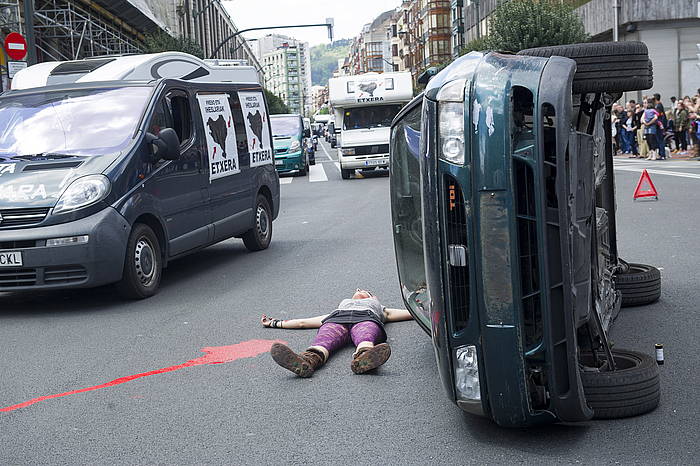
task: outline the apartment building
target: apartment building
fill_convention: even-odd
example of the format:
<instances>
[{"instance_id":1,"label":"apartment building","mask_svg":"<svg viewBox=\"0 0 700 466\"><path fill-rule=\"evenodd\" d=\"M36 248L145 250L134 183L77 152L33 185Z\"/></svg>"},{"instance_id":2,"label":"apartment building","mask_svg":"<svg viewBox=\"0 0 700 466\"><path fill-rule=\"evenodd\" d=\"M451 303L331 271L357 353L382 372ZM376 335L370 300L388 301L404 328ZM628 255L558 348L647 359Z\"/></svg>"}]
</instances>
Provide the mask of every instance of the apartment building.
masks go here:
<instances>
[{"instance_id":1,"label":"apartment building","mask_svg":"<svg viewBox=\"0 0 700 466\"><path fill-rule=\"evenodd\" d=\"M279 34L269 34L258 39L256 43L252 48L257 57L262 61L265 67L264 57L271 53L276 53L281 49L294 47L298 56L296 58L298 68L297 72L301 81L301 87L300 91L303 102L300 113L304 114L310 112L312 104L311 97L311 75L310 52L309 44L288 36ZM291 81L296 84L297 78L293 76ZM264 72L269 73L270 68L266 67Z\"/></svg>"},{"instance_id":2,"label":"apartment building","mask_svg":"<svg viewBox=\"0 0 700 466\"><path fill-rule=\"evenodd\" d=\"M304 75L300 63L303 56L297 45L284 44L276 50L265 53L262 57L263 69L265 73L265 87L273 93L281 98L289 108L292 113L306 114L304 90Z\"/></svg>"},{"instance_id":3,"label":"apartment building","mask_svg":"<svg viewBox=\"0 0 700 466\"><path fill-rule=\"evenodd\" d=\"M392 42L392 27L394 10L390 10L381 14L370 23L366 24L360 33L353 41L350 52L346 72L349 74L357 74L369 72L388 72L394 70L394 65L391 58Z\"/></svg>"}]
</instances>

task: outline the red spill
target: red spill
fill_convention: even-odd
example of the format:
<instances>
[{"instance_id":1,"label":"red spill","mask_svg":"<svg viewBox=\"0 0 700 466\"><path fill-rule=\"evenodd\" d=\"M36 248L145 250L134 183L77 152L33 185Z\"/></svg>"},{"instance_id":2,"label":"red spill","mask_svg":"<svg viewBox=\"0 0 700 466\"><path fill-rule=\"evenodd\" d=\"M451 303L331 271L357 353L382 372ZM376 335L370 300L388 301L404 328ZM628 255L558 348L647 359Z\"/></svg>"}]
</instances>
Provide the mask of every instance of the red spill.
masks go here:
<instances>
[{"instance_id":1,"label":"red spill","mask_svg":"<svg viewBox=\"0 0 700 466\"><path fill-rule=\"evenodd\" d=\"M102 384L70 391L62 393L42 396L17 404L6 407L0 408L0 412L8 412L27 407L36 403L50 399L101 389L125 383L140 378L179 370L188 367L207 364L221 364L245 358L252 358L270 351L271 347L275 342L286 343L280 340L251 340L227 346L205 347L200 350L204 355L180 364L128 376L118 378Z\"/></svg>"}]
</instances>

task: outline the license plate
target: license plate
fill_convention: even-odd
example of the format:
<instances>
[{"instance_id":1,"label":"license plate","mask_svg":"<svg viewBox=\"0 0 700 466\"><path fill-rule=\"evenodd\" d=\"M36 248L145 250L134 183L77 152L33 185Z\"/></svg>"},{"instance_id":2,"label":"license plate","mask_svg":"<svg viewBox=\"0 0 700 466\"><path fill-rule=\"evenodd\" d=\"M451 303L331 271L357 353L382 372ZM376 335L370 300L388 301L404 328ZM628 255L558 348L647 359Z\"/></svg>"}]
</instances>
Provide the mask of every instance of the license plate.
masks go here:
<instances>
[{"instance_id":1,"label":"license plate","mask_svg":"<svg viewBox=\"0 0 700 466\"><path fill-rule=\"evenodd\" d=\"M0 252L0 267L21 267L23 264L22 257L22 253L18 251L12 251L8 252Z\"/></svg>"},{"instance_id":2,"label":"license plate","mask_svg":"<svg viewBox=\"0 0 700 466\"><path fill-rule=\"evenodd\" d=\"M367 166L382 165L386 164L386 160L382 159L373 159L369 160L365 160L365 165Z\"/></svg>"},{"instance_id":3,"label":"license plate","mask_svg":"<svg viewBox=\"0 0 700 466\"><path fill-rule=\"evenodd\" d=\"M276 160L275 163L275 165L284 165L284 161L282 160Z\"/></svg>"}]
</instances>

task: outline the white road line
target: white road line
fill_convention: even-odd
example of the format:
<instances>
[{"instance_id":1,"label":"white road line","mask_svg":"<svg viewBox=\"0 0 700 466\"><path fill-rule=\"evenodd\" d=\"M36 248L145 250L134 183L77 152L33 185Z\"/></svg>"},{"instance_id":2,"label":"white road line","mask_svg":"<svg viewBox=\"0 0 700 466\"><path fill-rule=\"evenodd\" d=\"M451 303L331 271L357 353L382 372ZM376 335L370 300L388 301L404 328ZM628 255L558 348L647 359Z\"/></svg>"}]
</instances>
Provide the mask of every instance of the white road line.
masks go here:
<instances>
[{"instance_id":1,"label":"white road line","mask_svg":"<svg viewBox=\"0 0 700 466\"><path fill-rule=\"evenodd\" d=\"M309 182L321 182L328 181L328 178L322 165L321 164L317 164L309 167Z\"/></svg>"},{"instance_id":2,"label":"white road line","mask_svg":"<svg viewBox=\"0 0 700 466\"><path fill-rule=\"evenodd\" d=\"M340 163L338 162L334 162L334 164L337 168L340 172L341 170Z\"/></svg>"},{"instance_id":3,"label":"white road line","mask_svg":"<svg viewBox=\"0 0 700 466\"><path fill-rule=\"evenodd\" d=\"M292 183L293 179L292 177L280 177L280 184L288 184Z\"/></svg>"},{"instance_id":4,"label":"white road line","mask_svg":"<svg viewBox=\"0 0 700 466\"><path fill-rule=\"evenodd\" d=\"M333 161L329 153L325 147L323 143L319 142L319 144L321 147L323 151L326 155L328 159L328 160Z\"/></svg>"},{"instance_id":5,"label":"white road line","mask_svg":"<svg viewBox=\"0 0 700 466\"><path fill-rule=\"evenodd\" d=\"M667 175L671 176L691 178L696 179L700 179L700 174L695 174L680 172L669 171L652 169L647 169L647 172L651 174ZM642 173L644 169L635 168L629 167L615 167L615 170L624 171L635 172Z\"/></svg>"}]
</instances>

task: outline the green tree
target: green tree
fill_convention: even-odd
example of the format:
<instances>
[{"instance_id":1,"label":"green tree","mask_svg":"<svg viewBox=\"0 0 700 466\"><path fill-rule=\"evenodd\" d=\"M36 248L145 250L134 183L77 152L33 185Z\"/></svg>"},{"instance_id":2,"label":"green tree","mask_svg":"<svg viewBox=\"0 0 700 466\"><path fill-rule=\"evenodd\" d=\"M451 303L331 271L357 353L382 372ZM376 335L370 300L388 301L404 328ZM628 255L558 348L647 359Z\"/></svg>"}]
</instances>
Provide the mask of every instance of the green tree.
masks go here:
<instances>
[{"instance_id":1,"label":"green tree","mask_svg":"<svg viewBox=\"0 0 700 466\"><path fill-rule=\"evenodd\" d=\"M290 110L282 99L267 89L264 89L265 96L267 101L269 114L283 114L290 113Z\"/></svg>"},{"instance_id":2,"label":"green tree","mask_svg":"<svg viewBox=\"0 0 700 466\"><path fill-rule=\"evenodd\" d=\"M485 43L488 49L514 52L533 47L561 45L582 42L586 42L589 38L584 29L582 21L574 11L572 6L559 0L514 0L501 3L493 12L489 22L489 35Z\"/></svg>"},{"instance_id":3,"label":"green tree","mask_svg":"<svg viewBox=\"0 0 700 466\"><path fill-rule=\"evenodd\" d=\"M326 115L330 114L330 111L328 107L322 107L317 113L317 114L322 115Z\"/></svg>"},{"instance_id":4,"label":"green tree","mask_svg":"<svg viewBox=\"0 0 700 466\"><path fill-rule=\"evenodd\" d=\"M190 54L200 58L204 58L204 52L200 45L195 41L191 39L183 37L174 37L164 31L159 32L147 35L145 39L145 51L148 53L154 53L170 51L178 51Z\"/></svg>"},{"instance_id":5,"label":"green tree","mask_svg":"<svg viewBox=\"0 0 700 466\"><path fill-rule=\"evenodd\" d=\"M460 56L468 53L472 51L482 51L489 50L490 46L488 38L484 36L474 39L469 42L460 50L459 54Z\"/></svg>"}]
</instances>

